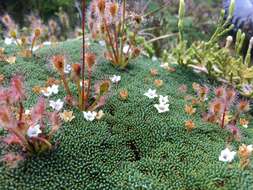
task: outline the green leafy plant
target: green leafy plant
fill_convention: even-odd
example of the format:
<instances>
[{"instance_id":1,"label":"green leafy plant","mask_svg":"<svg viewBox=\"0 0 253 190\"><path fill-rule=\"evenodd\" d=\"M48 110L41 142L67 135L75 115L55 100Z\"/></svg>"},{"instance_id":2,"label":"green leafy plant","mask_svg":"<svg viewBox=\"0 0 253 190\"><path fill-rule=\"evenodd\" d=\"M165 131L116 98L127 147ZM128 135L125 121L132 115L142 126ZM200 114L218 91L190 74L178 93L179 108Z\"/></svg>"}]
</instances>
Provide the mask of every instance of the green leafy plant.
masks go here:
<instances>
[{"instance_id":1,"label":"green leafy plant","mask_svg":"<svg viewBox=\"0 0 253 190\"><path fill-rule=\"evenodd\" d=\"M222 10L221 13L220 19L218 24L216 30L208 42L200 41L202 42L193 43L188 49L187 46L187 41L185 41L184 36L184 24L185 8L185 4L184 0L180 0L179 12L178 29L179 29L178 44L177 48L175 48L174 53L177 59L178 64L183 65L187 65L191 64L191 58L192 53L194 55L198 53L197 51L200 49L205 52L212 50L210 51L216 50L213 48L217 48L217 44L216 43L226 34L233 29L234 26L232 25L227 28L232 18L233 13L235 4L234 1L231 1L228 18L224 21L225 11L226 10Z\"/></svg>"},{"instance_id":2,"label":"green leafy plant","mask_svg":"<svg viewBox=\"0 0 253 190\"><path fill-rule=\"evenodd\" d=\"M195 42L188 47L187 46L187 41L184 40L184 32L183 34L184 26L184 17L185 7L184 0L181 0L179 10L179 19L178 23L179 33L178 47L173 51L179 65L189 66L198 72L204 72L210 77L231 85L235 86L243 95L251 96L253 92L252 86L253 76L253 68L251 65L251 52L253 43L253 39L250 41L247 53L245 57L241 54L242 48L245 42L245 34L240 30L238 30L236 38L234 45L233 44L234 39L230 36L227 37L225 46L220 46L219 42L228 32L232 30L234 26L229 24L232 18L234 10L235 2L231 0L231 2L227 18L224 21L225 13L224 9L221 11L221 15L215 32L211 37L209 41L201 41Z\"/></svg>"}]
</instances>

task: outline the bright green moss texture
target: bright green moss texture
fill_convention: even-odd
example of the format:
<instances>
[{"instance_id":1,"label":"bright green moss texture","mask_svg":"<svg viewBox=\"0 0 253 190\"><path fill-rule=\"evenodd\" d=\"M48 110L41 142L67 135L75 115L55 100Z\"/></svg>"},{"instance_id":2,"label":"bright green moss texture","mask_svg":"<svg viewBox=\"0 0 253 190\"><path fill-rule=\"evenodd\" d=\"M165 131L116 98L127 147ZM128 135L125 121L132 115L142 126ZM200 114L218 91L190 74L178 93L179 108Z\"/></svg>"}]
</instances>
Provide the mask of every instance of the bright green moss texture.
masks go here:
<instances>
[{"instance_id":1,"label":"bright green moss texture","mask_svg":"<svg viewBox=\"0 0 253 190\"><path fill-rule=\"evenodd\" d=\"M225 139L229 136L226 132L221 130L216 126L205 124L198 115L194 119L198 128L188 134L184 128L184 121L191 118L184 114L184 95L178 92L179 85L186 84L190 89L192 82L205 83L204 79L196 75L189 70L178 68L175 73L168 73L150 60L145 58L141 58L132 63L128 71L118 71L104 61L98 63L94 77L94 81L110 77L114 74L123 76L121 82L117 85L112 86L108 102L103 109L106 115L102 121L86 122L83 118L83 114L75 110L76 119L70 123L64 124L55 139L60 144L51 152L39 157L30 158L21 164L18 168L10 170L0 164L0 190L51 190L62 189L66 190L103 189L120 189L124 190L137 189L148 189L152 190L167 189L182 189L186 190L201 189L205 190L224 189L253 189L253 169L243 171L238 168L238 158L230 166L218 161L218 156L225 146ZM36 60L18 58L17 63L11 66L0 62L0 72L10 78L13 73L21 73L25 76L29 99L26 108L28 108L36 102L37 96L31 93L31 88L35 85L42 85L48 76L56 76L49 63L50 56L56 53L65 53L73 63L80 61L80 53L81 41L76 40L62 43L58 48L45 48L40 51ZM150 100L143 95L149 88L155 88L149 73L150 68L157 68L160 74L155 78L164 80L165 85L157 91L160 95L169 95L170 105L170 112L159 114L153 106L159 100ZM243 142L249 144L253 143L251 128L242 130ZM127 89L129 93L129 100L125 102L118 100L118 92L122 89ZM63 98L64 93L62 88L61 93L51 99ZM100 49L94 45L94 49L100 57L102 57ZM235 143L233 147L237 150L239 144ZM7 52L12 52L11 48L6 48Z\"/></svg>"}]
</instances>

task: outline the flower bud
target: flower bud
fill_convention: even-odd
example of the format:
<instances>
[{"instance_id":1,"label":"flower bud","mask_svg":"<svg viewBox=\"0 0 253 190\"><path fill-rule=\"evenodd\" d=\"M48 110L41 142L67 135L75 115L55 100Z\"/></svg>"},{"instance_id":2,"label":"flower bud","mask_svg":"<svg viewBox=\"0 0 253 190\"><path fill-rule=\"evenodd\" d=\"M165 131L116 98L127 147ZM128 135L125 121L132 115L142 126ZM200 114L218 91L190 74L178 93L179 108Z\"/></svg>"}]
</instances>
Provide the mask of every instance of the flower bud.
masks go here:
<instances>
[{"instance_id":1,"label":"flower bud","mask_svg":"<svg viewBox=\"0 0 253 190\"><path fill-rule=\"evenodd\" d=\"M57 55L52 57L52 62L56 70L61 73L64 73L65 60L64 56L60 55Z\"/></svg>"},{"instance_id":2,"label":"flower bud","mask_svg":"<svg viewBox=\"0 0 253 190\"><path fill-rule=\"evenodd\" d=\"M85 56L85 61L89 68L93 68L92 67L95 63L96 59L96 55L93 53L86 53Z\"/></svg>"},{"instance_id":3,"label":"flower bud","mask_svg":"<svg viewBox=\"0 0 253 190\"><path fill-rule=\"evenodd\" d=\"M118 9L118 3L112 3L110 7L110 13L112 17L115 17L117 15Z\"/></svg>"},{"instance_id":4,"label":"flower bud","mask_svg":"<svg viewBox=\"0 0 253 190\"><path fill-rule=\"evenodd\" d=\"M106 1L104 0L98 0L98 2L97 6L99 10L100 13L103 14L104 14L106 5Z\"/></svg>"}]
</instances>

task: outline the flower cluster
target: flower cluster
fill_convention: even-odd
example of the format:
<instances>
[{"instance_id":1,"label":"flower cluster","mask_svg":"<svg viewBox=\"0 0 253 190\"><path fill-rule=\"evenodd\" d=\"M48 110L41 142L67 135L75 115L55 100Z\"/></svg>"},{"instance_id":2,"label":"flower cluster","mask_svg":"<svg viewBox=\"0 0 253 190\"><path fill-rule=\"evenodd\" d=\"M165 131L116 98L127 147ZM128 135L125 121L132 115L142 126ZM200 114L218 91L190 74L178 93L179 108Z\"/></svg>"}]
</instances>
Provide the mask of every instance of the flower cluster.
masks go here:
<instances>
[{"instance_id":1,"label":"flower cluster","mask_svg":"<svg viewBox=\"0 0 253 190\"><path fill-rule=\"evenodd\" d=\"M169 103L168 96L165 96L159 95L159 104L155 104L154 107L157 109L158 113L164 113L169 111ZM158 93L157 95L156 90L149 89L148 92L144 93L144 95L148 97L150 99L154 99L154 98L158 97Z\"/></svg>"},{"instance_id":2,"label":"flower cluster","mask_svg":"<svg viewBox=\"0 0 253 190\"><path fill-rule=\"evenodd\" d=\"M188 115L191 115L195 113L198 106L201 108L202 114L204 120L209 122L219 124L222 129L226 129L231 132L232 136L230 137L234 139L240 140L240 134L238 126L238 123L247 128L248 122L246 119L240 118L243 114L249 111L250 107L249 101L245 100L239 100L237 97L237 92L233 88L229 87L220 86L220 87L214 89L214 97L207 106L208 94L209 90L206 86L202 86L198 84L194 83L193 87L196 92L198 98L187 97L188 100L191 100L191 104L185 106L185 110Z\"/></svg>"},{"instance_id":3,"label":"flower cluster","mask_svg":"<svg viewBox=\"0 0 253 190\"><path fill-rule=\"evenodd\" d=\"M17 158L21 159L23 155L38 154L51 149L52 147L51 141L54 134L56 133L60 126L60 118L57 112L49 112L45 109L47 108L45 98L39 98L38 103L30 110L24 110L23 102L26 98L24 87L23 77L18 75L12 78L9 88L0 87L0 125L8 134L4 139L3 137L3 142L8 145L9 149L7 150L11 150L12 145L18 145L20 148L18 154L8 153L1 159L9 165L16 164Z\"/></svg>"},{"instance_id":4,"label":"flower cluster","mask_svg":"<svg viewBox=\"0 0 253 190\"><path fill-rule=\"evenodd\" d=\"M29 22L30 20L31 25L30 34L28 35L23 34L22 32L18 33L18 27L8 14L5 14L1 19L2 23L4 24L7 29L7 33L5 39L5 45L9 45L13 43L17 45L20 49L20 53L19 51L20 56L25 57L31 57L36 50L37 50L44 45L42 42L38 43L41 39L44 29L45 31L45 27L42 23L41 20L33 16L28 17Z\"/></svg>"},{"instance_id":5,"label":"flower cluster","mask_svg":"<svg viewBox=\"0 0 253 190\"><path fill-rule=\"evenodd\" d=\"M92 73L94 65L96 62L96 55L92 53L85 53L85 65L87 69L88 75L88 80L82 80L82 65L77 63L71 65L67 64L67 61L64 55L56 55L51 58L52 64L57 72L60 76L62 82L67 95L65 98L67 104L74 106L78 106L79 110L85 111L83 110L93 111L100 107L104 105L106 99L106 95L109 90L110 84L108 80L103 81L94 85L95 96L91 98L92 92L91 94L92 88L91 90L92 84ZM54 85L47 87L46 92L42 92L45 96L50 95L56 90L57 85ZM57 102L51 102L50 106L55 109L59 109L62 107L62 103L59 99ZM77 92L77 98L75 95L70 89L69 84L70 81L76 85ZM115 76L110 79L115 83L118 83L120 80L120 76Z\"/></svg>"},{"instance_id":6,"label":"flower cluster","mask_svg":"<svg viewBox=\"0 0 253 190\"><path fill-rule=\"evenodd\" d=\"M136 16L132 19L128 15L126 8L126 0L123 0L122 5L116 1L97 0L93 0L90 4L89 23L88 23L93 39L102 39L102 41L106 46L108 52L105 52L105 56L113 65L121 68L125 68L128 64L130 60L137 57L141 52L136 40L138 30L140 26L141 21L141 17ZM131 20L130 24L135 22L133 32L127 32L129 24L127 24Z\"/></svg>"},{"instance_id":7,"label":"flower cluster","mask_svg":"<svg viewBox=\"0 0 253 190\"><path fill-rule=\"evenodd\" d=\"M90 121L90 122L95 120L95 119L99 120L103 118L102 117L105 115L103 111L101 109L99 112L93 111L86 111L88 112L84 111L83 114L86 121Z\"/></svg>"}]
</instances>

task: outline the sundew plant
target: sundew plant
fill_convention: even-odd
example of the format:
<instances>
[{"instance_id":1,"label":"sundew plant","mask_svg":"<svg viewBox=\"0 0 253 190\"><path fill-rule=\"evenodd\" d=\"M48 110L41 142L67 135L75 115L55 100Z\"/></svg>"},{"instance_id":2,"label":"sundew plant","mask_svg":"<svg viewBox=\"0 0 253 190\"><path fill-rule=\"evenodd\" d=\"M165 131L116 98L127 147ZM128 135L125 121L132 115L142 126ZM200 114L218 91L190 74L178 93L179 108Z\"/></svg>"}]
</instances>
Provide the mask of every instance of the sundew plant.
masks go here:
<instances>
[{"instance_id":1,"label":"sundew plant","mask_svg":"<svg viewBox=\"0 0 253 190\"><path fill-rule=\"evenodd\" d=\"M139 56L141 50L140 49L137 40L138 31L143 17L136 15L130 15L127 10L126 4L126 0L124 0L120 3L116 1L97 0L93 0L90 4L89 13L89 27L91 34L94 39L99 39L103 40L107 48L107 52L105 52L105 58L110 61L113 65L121 68L125 68L128 64L130 60Z\"/></svg>"},{"instance_id":2,"label":"sundew plant","mask_svg":"<svg viewBox=\"0 0 253 190\"><path fill-rule=\"evenodd\" d=\"M212 34L208 33L210 41L200 40L192 43L186 40L185 21L192 4L196 5L199 1L162 1L103 0L79 1L37 1L31 11L21 15L25 19L21 23L14 12L5 12L18 7L19 2L7 4L5 10L0 7L1 26L0 49L0 189L7 190L13 189L42 190L73 189L77 190L138 189L218 189L253 189L253 169L252 154L253 150L252 113L252 50L253 40L244 28L238 28L235 22L235 14L238 10L238 0L229 0L229 6L222 10L216 31ZM164 16L162 10L169 10L168 23L178 24L178 30L170 30L168 34L157 36L155 31L162 29L161 35L169 27L157 22L159 15ZM158 40L170 38L178 37L177 45L168 40L160 56L153 48ZM219 9L216 3L211 7L203 2L208 8ZM205 15L206 11L202 6L199 10ZM23 0L29 6L28 0Z\"/></svg>"}]
</instances>

